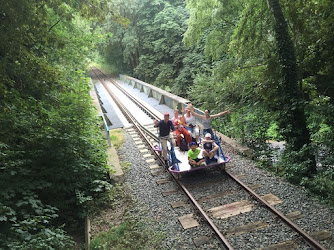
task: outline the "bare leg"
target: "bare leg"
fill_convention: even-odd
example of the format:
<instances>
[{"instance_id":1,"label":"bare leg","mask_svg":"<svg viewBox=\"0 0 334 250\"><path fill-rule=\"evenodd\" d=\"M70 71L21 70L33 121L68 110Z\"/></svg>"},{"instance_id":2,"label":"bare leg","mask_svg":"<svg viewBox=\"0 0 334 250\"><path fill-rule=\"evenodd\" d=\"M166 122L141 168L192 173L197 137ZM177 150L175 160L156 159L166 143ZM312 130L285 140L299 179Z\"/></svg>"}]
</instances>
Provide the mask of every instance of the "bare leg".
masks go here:
<instances>
[{"instance_id":1,"label":"bare leg","mask_svg":"<svg viewBox=\"0 0 334 250\"><path fill-rule=\"evenodd\" d=\"M198 162L197 163L198 166L202 164L202 163L206 161L207 160L203 159Z\"/></svg>"},{"instance_id":2,"label":"bare leg","mask_svg":"<svg viewBox=\"0 0 334 250\"><path fill-rule=\"evenodd\" d=\"M196 166L197 165L196 161L192 160L189 160L189 164L192 166Z\"/></svg>"},{"instance_id":3,"label":"bare leg","mask_svg":"<svg viewBox=\"0 0 334 250\"><path fill-rule=\"evenodd\" d=\"M203 150L203 153L202 153L204 157L210 157L210 155L207 151Z\"/></svg>"},{"instance_id":4,"label":"bare leg","mask_svg":"<svg viewBox=\"0 0 334 250\"><path fill-rule=\"evenodd\" d=\"M216 154L216 152L217 152L219 148L217 148L219 147L215 148L212 150L213 158Z\"/></svg>"}]
</instances>

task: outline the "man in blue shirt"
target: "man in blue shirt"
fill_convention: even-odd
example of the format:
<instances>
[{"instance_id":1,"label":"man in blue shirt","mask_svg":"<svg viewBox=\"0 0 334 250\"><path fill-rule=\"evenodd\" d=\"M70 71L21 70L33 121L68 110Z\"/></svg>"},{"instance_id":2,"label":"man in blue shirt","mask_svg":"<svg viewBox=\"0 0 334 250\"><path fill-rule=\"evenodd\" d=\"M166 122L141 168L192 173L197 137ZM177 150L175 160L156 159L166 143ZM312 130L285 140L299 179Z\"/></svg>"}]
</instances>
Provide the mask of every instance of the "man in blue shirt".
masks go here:
<instances>
[{"instance_id":1,"label":"man in blue shirt","mask_svg":"<svg viewBox=\"0 0 334 250\"><path fill-rule=\"evenodd\" d=\"M154 122L154 127L159 127L159 136L162 147L163 152L163 156L165 161L166 166L168 166L167 155L167 141L170 140L170 131L175 131L174 125L173 125L172 121L169 120L169 113L165 113L164 115L164 119L159 121L159 123L156 119Z\"/></svg>"}]
</instances>

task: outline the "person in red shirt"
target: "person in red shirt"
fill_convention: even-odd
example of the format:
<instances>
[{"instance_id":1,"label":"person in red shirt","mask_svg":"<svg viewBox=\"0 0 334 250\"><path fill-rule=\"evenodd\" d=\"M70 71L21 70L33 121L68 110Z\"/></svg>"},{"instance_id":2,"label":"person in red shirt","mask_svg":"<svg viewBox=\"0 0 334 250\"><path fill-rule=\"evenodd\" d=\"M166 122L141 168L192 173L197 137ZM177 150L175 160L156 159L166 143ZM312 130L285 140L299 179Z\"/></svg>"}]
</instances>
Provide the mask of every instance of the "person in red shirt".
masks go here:
<instances>
[{"instance_id":1,"label":"person in red shirt","mask_svg":"<svg viewBox=\"0 0 334 250\"><path fill-rule=\"evenodd\" d=\"M180 146L181 138L181 134L183 135L188 145L192 140L190 133L183 127L184 122L181 121L184 119L183 117L179 115L179 113L177 109L175 109L174 112L174 117L170 120L172 121L175 128L176 138L176 142L177 146Z\"/></svg>"}]
</instances>

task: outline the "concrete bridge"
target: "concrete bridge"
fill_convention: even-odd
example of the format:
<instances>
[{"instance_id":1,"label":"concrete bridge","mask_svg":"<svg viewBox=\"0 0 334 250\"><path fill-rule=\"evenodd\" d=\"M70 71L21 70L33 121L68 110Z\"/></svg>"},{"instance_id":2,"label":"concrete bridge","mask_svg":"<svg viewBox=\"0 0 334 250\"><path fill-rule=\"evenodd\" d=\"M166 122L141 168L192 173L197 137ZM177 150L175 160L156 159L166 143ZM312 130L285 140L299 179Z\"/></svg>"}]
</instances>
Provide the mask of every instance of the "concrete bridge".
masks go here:
<instances>
[{"instance_id":1,"label":"concrete bridge","mask_svg":"<svg viewBox=\"0 0 334 250\"><path fill-rule=\"evenodd\" d=\"M140 92L144 92L149 97L151 97L159 101L159 104L164 104L172 109L178 109L179 111L187 106L191 101L178 96L161 89L157 87L137 79L126 75L120 75L120 80L130 85L134 88L138 89ZM233 147L242 154L251 157L252 155L252 150L247 147L241 145L232 139L216 131L218 137L228 144ZM204 111L195 108L195 112L199 114L204 115ZM195 117L197 124L201 124L201 119Z\"/></svg>"}]
</instances>

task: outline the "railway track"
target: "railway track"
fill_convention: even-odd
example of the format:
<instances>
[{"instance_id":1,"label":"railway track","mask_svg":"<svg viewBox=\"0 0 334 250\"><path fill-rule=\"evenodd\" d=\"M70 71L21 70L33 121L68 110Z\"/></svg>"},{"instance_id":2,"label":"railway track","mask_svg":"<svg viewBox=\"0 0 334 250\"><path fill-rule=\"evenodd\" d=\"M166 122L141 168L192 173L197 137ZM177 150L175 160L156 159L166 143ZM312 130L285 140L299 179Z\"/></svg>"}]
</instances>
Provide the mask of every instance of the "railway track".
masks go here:
<instances>
[{"instance_id":1,"label":"railway track","mask_svg":"<svg viewBox=\"0 0 334 250\"><path fill-rule=\"evenodd\" d=\"M287 240L267 248L263 247L263 249L289 249L298 246L304 249L310 248L315 249L324 249L319 242L318 242L296 225L292 220L290 215L286 216L274 208L274 205L283 201L271 194L260 196L253 190L257 187L250 187L244 184L238 177L231 174L227 168L226 173L217 175L217 170L209 170L210 174L205 178L200 174L192 174L182 180L178 180L175 175L171 174L174 183L176 183L186 196L187 199L175 202L173 206L176 209L189 202L193 205L199 215L211 229L224 248L229 249L239 249L237 242L233 241L233 237L242 233L247 232L253 234L250 244L259 237L258 234L268 234L270 238L269 230L274 227L276 232L284 232ZM134 131L140 138L142 143L145 144L150 153L159 164L163 166L164 162L159 153L153 149L153 145L158 139L155 131L141 124L131 112L122 103L109 88L104 79L108 79L116 86L130 99L147 115L152 119L162 119L158 115L150 110L150 107L145 105L132 95L128 93L114 80L110 78L97 68L91 70L99 79L129 121L133 126ZM225 220L232 218L241 222L239 227L229 228ZM263 213L263 220L259 221L252 221L252 213ZM165 179L160 179L161 184L169 182ZM254 248L258 248L259 242L254 242ZM213 193L209 190L221 190ZM193 221L188 216L187 220Z\"/></svg>"}]
</instances>

